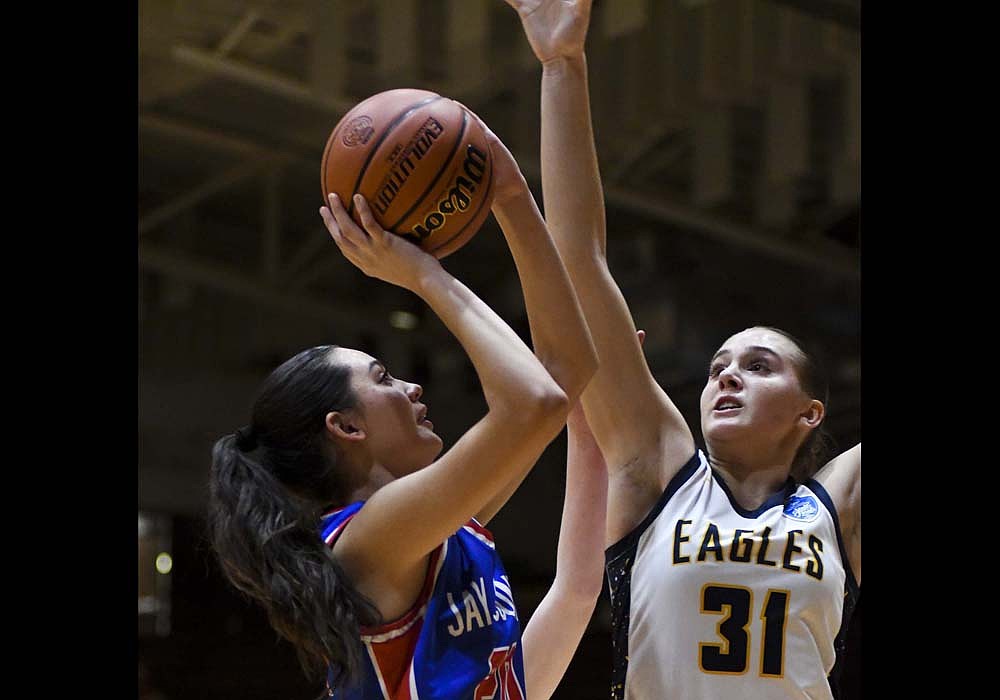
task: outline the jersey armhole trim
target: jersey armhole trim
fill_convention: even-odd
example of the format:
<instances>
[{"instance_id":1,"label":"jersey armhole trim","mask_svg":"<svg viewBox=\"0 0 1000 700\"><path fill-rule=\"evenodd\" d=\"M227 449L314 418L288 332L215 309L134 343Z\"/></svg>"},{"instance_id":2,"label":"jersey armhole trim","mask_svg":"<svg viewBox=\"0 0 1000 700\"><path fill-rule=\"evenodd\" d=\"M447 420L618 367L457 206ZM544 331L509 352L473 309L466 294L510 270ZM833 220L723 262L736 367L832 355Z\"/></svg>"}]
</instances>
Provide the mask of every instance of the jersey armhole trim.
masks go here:
<instances>
[{"instance_id":1,"label":"jersey armhole trim","mask_svg":"<svg viewBox=\"0 0 1000 700\"><path fill-rule=\"evenodd\" d=\"M670 481L659 498L641 522L630 532L618 541L607 548L605 552L606 563L610 563L623 553L633 549L637 541L658 516L674 494L695 472L705 459L701 451L697 447L694 454Z\"/></svg>"},{"instance_id":2,"label":"jersey armhole trim","mask_svg":"<svg viewBox=\"0 0 1000 700\"><path fill-rule=\"evenodd\" d=\"M834 523L840 555L844 565L848 590L853 595L857 595L860 590L853 573L853 568L849 559L843 538L837 512L833 502L825 488L815 478L811 478L803 484L816 494L830 513Z\"/></svg>"},{"instance_id":3,"label":"jersey armhole trim","mask_svg":"<svg viewBox=\"0 0 1000 700\"><path fill-rule=\"evenodd\" d=\"M360 632L363 640L372 643L378 643L390 640L403 634L419 619L423 616L434 589L447 552L447 540L434 550L429 557L425 579L421 590L411 608L397 619L372 627L361 626Z\"/></svg>"},{"instance_id":4,"label":"jersey armhole trim","mask_svg":"<svg viewBox=\"0 0 1000 700\"><path fill-rule=\"evenodd\" d=\"M473 516L466 524L465 526L469 527L475 532L481 535L490 541L491 543L495 542L493 534L486 526L481 523Z\"/></svg>"},{"instance_id":5,"label":"jersey armhole trim","mask_svg":"<svg viewBox=\"0 0 1000 700\"><path fill-rule=\"evenodd\" d=\"M384 642L403 634L422 616L435 585L447 551L447 540L430 553L424 580L421 589L412 606L398 618L379 625L370 627L360 626L361 638L365 641L375 643ZM356 511L351 513L328 534L323 539L325 545L331 554L335 543L347 525L361 509L363 502L358 502L343 508L339 508L324 515L325 518L357 505Z\"/></svg>"}]
</instances>

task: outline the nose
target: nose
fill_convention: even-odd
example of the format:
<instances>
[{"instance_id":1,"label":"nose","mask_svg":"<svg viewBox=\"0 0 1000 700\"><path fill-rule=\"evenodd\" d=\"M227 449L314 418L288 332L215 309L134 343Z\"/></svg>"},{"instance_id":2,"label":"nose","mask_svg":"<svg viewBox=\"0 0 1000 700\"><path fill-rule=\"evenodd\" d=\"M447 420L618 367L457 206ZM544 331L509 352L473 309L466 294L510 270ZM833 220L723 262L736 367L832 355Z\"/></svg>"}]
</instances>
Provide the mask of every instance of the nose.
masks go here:
<instances>
[{"instance_id":1,"label":"nose","mask_svg":"<svg viewBox=\"0 0 1000 700\"><path fill-rule=\"evenodd\" d=\"M720 389L724 389L728 388L739 389L742 385L741 379L739 375L737 366L734 362L725 367L720 373L718 377L719 385Z\"/></svg>"},{"instance_id":2,"label":"nose","mask_svg":"<svg viewBox=\"0 0 1000 700\"><path fill-rule=\"evenodd\" d=\"M423 391L422 387L418 384L413 383L408 385L407 394L412 403L418 401L422 395Z\"/></svg>"}]
</instances>

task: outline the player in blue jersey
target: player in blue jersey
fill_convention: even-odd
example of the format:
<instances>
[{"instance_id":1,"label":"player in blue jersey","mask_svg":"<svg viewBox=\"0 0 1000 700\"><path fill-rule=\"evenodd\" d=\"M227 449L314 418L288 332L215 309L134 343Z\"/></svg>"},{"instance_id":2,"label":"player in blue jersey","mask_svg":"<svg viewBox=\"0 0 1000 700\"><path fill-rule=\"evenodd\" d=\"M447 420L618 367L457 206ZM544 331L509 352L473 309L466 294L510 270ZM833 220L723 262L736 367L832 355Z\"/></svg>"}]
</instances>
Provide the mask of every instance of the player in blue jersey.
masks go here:
<instances>
[{"instance_id":1,"label":"player in blue jersey","mask_svg":"<svg viewBox=\"0 0 1000 700\"><path fill-rule=\"evenodd\" d=\"M768 327L751 327L727 339L712 358L700 405L705 451L697 450L686 420L651 374L636 339L629 309L607 266L603 194L591 124L585 50L591 0L507 0L518 11L526 37L541 65L541 165L546 219L578 294L602 363L582 397L586 417L609 468L607 572L611 586L614 633L614 699L737 698L748 700L830 697L836 693L836 663L860 579L860 444L825 463L817 453L826 392L810 357L790 334Z\"/></svg>"},{"instance_id":2,"label":"player in blue jersey","mask_svg":"<svg viewBox=\"0 0 1000 700\"><path fill-rule=\"evenodd\" d=\"M334 195L320 214L339 250L366 274L405 288L421 297L463 345L481 380L489 411L444 454L418 385L393 377L383 362L360 351L324 345L301 352L274 370L260 388L249 425L217 442L212 453L210 512L213 544L229 580L265 608L275 629L294 644L306 671L326 670L330 695L340 698L547 698L562 675L590 617L601 586L605 495L604 466L579 413L569 412L596 368L596 353L567 274L518 166L504 145L488 130L494 162L495 197L492 209L506 237L520 275L534 348L533 353L500 317L443 268L437 259L377 226L363 197L354 199L364 227L357 226ZM523 635L510 581L486 525L507 500L569 417L573 467L569 470L556 580Z\"/></svg>"}]
</instances>

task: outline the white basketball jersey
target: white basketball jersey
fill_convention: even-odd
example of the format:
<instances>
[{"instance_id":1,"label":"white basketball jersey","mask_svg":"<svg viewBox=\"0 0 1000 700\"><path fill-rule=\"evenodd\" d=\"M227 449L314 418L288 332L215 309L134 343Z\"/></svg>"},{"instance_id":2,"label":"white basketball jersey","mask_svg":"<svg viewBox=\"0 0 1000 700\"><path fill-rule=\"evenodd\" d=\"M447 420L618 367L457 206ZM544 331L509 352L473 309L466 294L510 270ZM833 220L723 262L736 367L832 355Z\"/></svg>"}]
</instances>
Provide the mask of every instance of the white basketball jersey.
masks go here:
<instances>
[{"instance_id":1,"label":"white basketball jersey","mask_svg":"<svg viewBox=\"0 0 1000 700\"><path fill-rule=\"evenodd\" d=\"M826 491L814 479L802 485L789 484L754 511L741 509L700 449L672 480L646 518L632 532L606 551L607 571L611 589L614 645L613 700L786 700L790 698L830 699L836 696L835 667L858 590L845 556L835 509Z\"/></svg>"}]
</instances>

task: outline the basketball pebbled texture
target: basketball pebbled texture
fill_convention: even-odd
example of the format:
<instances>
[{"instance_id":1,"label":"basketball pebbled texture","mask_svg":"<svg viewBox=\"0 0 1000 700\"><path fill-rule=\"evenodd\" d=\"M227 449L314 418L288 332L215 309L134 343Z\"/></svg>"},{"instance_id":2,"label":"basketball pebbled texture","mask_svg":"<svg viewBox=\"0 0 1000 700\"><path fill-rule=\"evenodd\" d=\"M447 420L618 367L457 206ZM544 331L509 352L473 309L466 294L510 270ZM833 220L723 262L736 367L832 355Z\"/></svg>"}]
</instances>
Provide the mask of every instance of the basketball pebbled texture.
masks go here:
<instances>
[{"instance_id":1,"label":"basketball pebbled texture","mask_svg":"<svg viewBox=\"0 0 1000 700\"><path fill-rule=\"evenodd\" d=\"M440 259L460 248L477 232L489 214L494 192L492 157L485 132L473 115L457 102L425 90L395 89L373 95L352 108L335 127L327 142L320 167L324 201L329 193L336 192L355 220L360 222L352 204L353 193L363 194L380 226L413 242Z\"/></svg>"}]
</instances>

